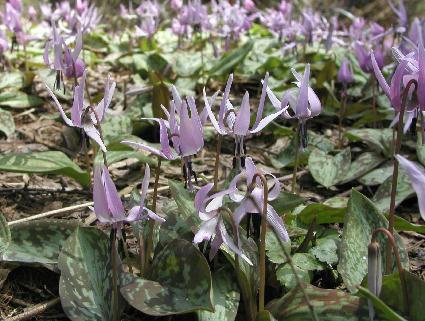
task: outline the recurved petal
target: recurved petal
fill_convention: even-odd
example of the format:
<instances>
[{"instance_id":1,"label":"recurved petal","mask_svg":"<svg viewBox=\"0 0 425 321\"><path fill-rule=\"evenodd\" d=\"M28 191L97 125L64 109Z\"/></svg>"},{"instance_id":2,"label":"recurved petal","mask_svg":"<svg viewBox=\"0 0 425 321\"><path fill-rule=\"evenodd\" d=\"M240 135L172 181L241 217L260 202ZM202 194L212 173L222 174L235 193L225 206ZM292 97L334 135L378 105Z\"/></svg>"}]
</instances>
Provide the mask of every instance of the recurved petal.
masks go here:
<instances>
[{"instance_id":1,"label":"recurved petal","mask_svg":"<svg viewBox=\"0 0 425 321\"><path fill-rule=\"evenodd\" d=\"M86 122L82 124L84 130L88 137L89 137L95 141L98 144L102 151L106 152L107 151L103 141L102 140L98 131L92 123L90 123Z\"/></svg>"},{"instance_id":2,"label":"recurved petal","mask_svg":"<svg viewBox=\"0 0 425 321\"><path fill-rule=\"evenodd\" d=\"M419 37L420 41L418 47L418 63L419 67L418 82L417 94L420 107L422 111L425 111L425 50L422 37Z\"/></svg>"},{"instance_id":3,"label":"recurved petal","mask_svg":"<svg viewBox=\"0 0 425 321\"><path fill-rule=\"evenodd\" d=\"M233 129L235 135L242 136L244 136L248 134L249 127L250 123L250 113L249 94L247 91L244 96L242 101L241 106L237 114Z\"/></svg>"},{"instance_id":4,"label":"recurved petal","mask_svg":"<svg viewBox=\"0 0 425 321\"><path fill-rule=\"evenodd\" d=\"M210 183L204 186L196 193L194 202L196 210L201 211L203 208L204 202L208 196L209 193L212 189L214 185L213 183Z\"/></svg>"},{"instance_id":5,"label":"recurved petal","mask_svg":"<svg viewBox=\"0 0 425 321\"><path fill-rule=\"evenodd\" d=\"M267 219L268 223L272 226L276 234L282 242L288 242L290 239L288 233L280 216L279 216L271 205L267 205Z\"/></svg>"},{"instance_id":6,"label":"recurved petal","mask_svg":"<svg viewBox=\"0 0 425 321\"><path fill-rule=\"evenodd\" d=\"M417 195L420 212L422 219L425 220L425 170L421 167L413 162L408 160L400 155L396 155L396 158L399 163L404 169L407 173L413 188Z\"/></svg>"},{"instance_id":7,"label":"recurved petal","mask_svg":"<svg viewBox=\"0 0 425 321\"><path fill-rule=\"evenodd\" d=\"M295 109L296 117L302 118L311 116L308 107L308 92L309 84L310 70L310 66L308 63L305 68L305 71L301 82L299 88L299 93L296 104Z\"/></svg>"},{"instance_id":8,"label":"recurved petal","mask_svg":"<svg viewBox=\"0 0 425 321\"><path fill-rule=\"evenodd\" d=\"M100 222L104 223L111 222L111 218L106 198L105 189L103 183L101 172L101 166L95 166L94 170L93 185L93 193L94 211L96 216Z\"/></svg>"},{"instance_id":9,"label":"recurved petal","mask_svg":"<svg viewBox=\"0 0 425 321\"><path fill-rule=\"evenodd\" d=\"M68 118L63 109L61 105L51 89L46 85L45 85L47 90L54 102L54 104L56 108L60 113L62 118L68 126L74 126L73 122Z\"/></svg>"},{"instance_id":10,"label":"recurved petal","mask_svg":"<svg viewBox=\"0 0 425 321\"><path fill-rule=\"evenodd\" d=\"M105 189L105 194L108 206L109 209L115 221L123 221L126 219L125 215L125 211L121 200L115 185L110 176L108 169L102 164L102 177Z\"/></svg>"},{"instance_id":11,"label":"recurved petal","mask_svg":"<svg viewBox=\"0 0 425 321\"><path fill-rule=\"evenodd\" d=\"M209 240L211 238L215 231L216 226L218 222L218 217L215 217L210 220L203 222L200 227L199 231L195 234L193 243L199 243L205 240Z\"/></svg>"},{"instance_id":12,"label":"recurved petal","mask_svg":"<svg viewBox=\"0 0 425 321\"><path fill-rule=\"evenodd\" d=\"M158 215L149 209L145 207L144 209L146 212L149 218L154 220L160 223L166 222L164 221L166 220L162 217Z\"/></svg>"}]
</instances>

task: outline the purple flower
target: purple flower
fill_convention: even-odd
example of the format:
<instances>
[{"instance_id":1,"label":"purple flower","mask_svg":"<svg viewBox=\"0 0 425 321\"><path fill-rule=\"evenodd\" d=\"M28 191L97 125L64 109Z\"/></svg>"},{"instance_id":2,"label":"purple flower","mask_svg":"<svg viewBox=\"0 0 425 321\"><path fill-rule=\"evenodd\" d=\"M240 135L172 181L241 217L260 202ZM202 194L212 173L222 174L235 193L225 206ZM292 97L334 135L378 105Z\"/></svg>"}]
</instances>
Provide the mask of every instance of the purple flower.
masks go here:
<instances>
[{"instance_id":1,"label":"purple flower","mask_svg":"<svg viewBox=\"0 0 425 321\"><path fill-rule=\"evenodd\" d=\"M391 8L393 11L397 16L399 21L399 25L402 27L406 28L408 24L408 18L406 9L404 5L404 1L403 0L399 0L398 8L395 7L391 0L388 0L388 3Z\"/></svg>"},{"instance_id":2,"label":"purple flower","mask_svg":"<svg viewBox=\"0 0 425 321\"><path fill-rule=\"evenodd\" d=\"M246 11L251 11L255 9L255 4L253 0L243 0L242 2L244 9L248 10Z\"/></svg>"},{"instance_id":3,"label":"purple flower","mask_svg":"<svg viewBox=\"0 0 425 321\"><path fill-rule=\"evenodd\" d=\"M201 188L197 193L195 197L195 207L197 210L200 218L203 222L194 237L194 243L198 243L212 239L209 257L210 261L215 256L220 246L224 243L230 250L244 258L248 263L252 265L251 261L245 256L234 242L227 231L222 214L220 209L223 204L224 197L234 190L226 190L209 195L215 184L210 183Z\"/></svg>"},{"instance_id":4,"label":"purple flower","mask_svg":"<svg viewBox=\"0 0 425 321\"><path fill-rule=\"evenodd\" d=\"M354 78L351 64L348 59L344 58L341 64L340 69L338 73L338 81L342 83L345 87L346 86L352 82L353 82Z\"/></svg>"},{"instance_id":5,"label":"purple flower","mask_svg":"<svg viewBox=\"0 0 425 321\"><path fill-rule=\"evenodd\" d=\"M10 5L17 11L20 13L21 13L23 8L22 1L23 0L9 0Z\"/></svg>"},{"instance_id":6,"label":"purple flower","mask_svg":"<svg viewBox=\"0 0 425 321\"><path fill-rule=\"evenodd\" d=\"M420 40L418 46L418 76L417 80L418 84L417 93L418 100L421 111L425 111L425 50L423 41L422 37L419 37Z\"/></svg>"},{"instance_id":7,"label":"purple flower","mask_svg":"<svg viewBox=\"0 0 425 321\"><path fill-rule=\"evenodd\" d=\"M16 34L17 33L22 32L21 16L21 12L17 10L13 7L11 3L7 2L5 8L5 12L3 16L3 22L5 25L10 31L11 32Z\"/></svg>"},{"instance_id":8,"label":"purple flower","mask_svg":"<svg viewBox=\"0 0 425 321\"><path fill-rule=\"evenodd\" d=\"M37 17L37 12L35 8L32 5L28 7L28 14L29 18L33 21L36 21Z\"/></svg>"},{"instance_id":9,"label":"purple flower","mask_svg":"<svg viewBox=\"0 0 425 321\"><path fill-rule=\"evenodd\" d=\"M165 221L165 219L159 216L155 213L146 207L145 206L145 202L149 184L150 174L150 168L148 164L146 164L144 176L141 187L141 195L140 204L131 208L128 214L127 221L131 221L143 219L152 219L156 221L161 223Z\"/></svg>"},{"instance_id":10,"label":"purple flower","mask_svg":"<svg viewBox=\"0 0 425 321\"><path fill-rule=\"evenodd\" d=\"M390 86L386 81L380 70L373 51L371 54L371 60L374 73L382 89L390 101L391 105L394 109L396 115L390 126L391 127L398 123L399 118L399 114L402 102L402 89L410 79L414 78L418 79L418 74L414 72L418 63L413 59L403 56L399 57L400 61L391 79ZM415 105L409 104L406 110L407 117L408 117L404 126L404 133L408 130L416 113L415 111L416 107ZM395 49L394 53L403 55ZM418 93L418 101L420 96Z\"/></svg>"},{"instance_id":11,"label":"purple flower","mask_svg":"<svg viewBox=\"0 0 425 321\"><path fill-rule=\"evenodd\" d=\"M262 215L263 211L264 197L264 186L259 178L253 181L255 175L259 174L272 177L273 186L269 189L267 201L271 201L277 198L281 189L280 183L275 176L258 169L250 157L246 157L245 169L241 173L234 177L229 186L230 191L229 195L232 200L241 204L234 210L234 217L235 225L239 226L243 218L249 213ZM267 222L271 225L279 239L283 242L289 241L289 236L284 225L283 221L272 206L268 203L267 208L267 216L262 218L267 220ZM239 190L238 187L244 182L248 189L247 191Z\"/></svg>"},{"instance_id":12,"label":"purple flower","mask_svg":"<svg viewBox=\"0 0 425 321\"><path fill-rule=\"evenodd\" d=\"M411 161L407 160L407 159L400 155L395 156L401 166L406 172L409 178L413 188L417 195L420 212L422 219L425 220L425 172L424 168Z\"/></svg>"},{"instance_id":13,"label":"purple flower","mask_svg":"<svg viewBox=\"0 0 425 321\"><path fill-rule=\"evenodd\" d=\"M172 90L173 99L170 105L170 112L163 108L168 120L156 118L144 118L147 120L152 120L158 122L160 126L160 141L161 149L159 150L144 144L130 141L121 142L135 148L142 149L169 160L175 159L181 157L184 162L183 174L185 178L186 184L192 192L193 188L191 178L194 174L191 161L192 156L202 149L204 145L203 132L203 128L201 120L196 107L195 100L193 97L188 97L183 101L176 89L173 85Z\"/></svg>"},{"instance_id":14,"label":"purple flower","mask_svg":"<svg viewBox=\"0 0 425 321\"><path fill-rule=\"evenodd\" d=\"M0 31L0 56L6 51L8 50L9 46L6 35L5 34L1 29Z\"/></svg>"},{"instance_id":15,"label":"purple flower","mask_svg":"<svg viewBox=\"0 0 425 321\"><path fill-rule=\"evenodd\" d=\"M178 11L183 5L183 0L171 0L170 3L172 9L176 11Z\"/></svg>"},{"instance_id":16,"label":"purple flower","mask_svg":"<svg viewBox=\"0 0 425 321\"><path fill-rule=\"evenodd\" d=\"M129 212L127 216L122 202L115 185L110 175L107 167L103 164L95 165L94 172L93 193L94 211L99 222L113 224L118 227L124 223L144 219L150 218L159 222L164 222L165 220L144 206L146 198L147 190L149 184L150 172L148 164L146 167L141 189L141 198L140 205L133 207Z\"/></svg>"},{"instance_id":17,"label":"purple flower","mask_svg":"<svg viewBox=\"0 0 425 321\"><path fill-rule=\"evenodd\" d=\"M218 93L216 93L209 102L204 91L204 96L205 106L210 120L217 132L221 135L233 135L236 145L235 155L243 155L243 146L244 138L248 135L258 133L263 129L271 122L284 112L284 110L280 110L263 118L263 112L266 95L266 91L268 78L268 72L263 81L262 93L260 99L257 111L256 119L250 130L250 118L251 116L248 91L243 97L240 108L236 110L231 103L229 99L230 89L233 79L233 74L230 74L225 89L219 109L218 120L214 115L212 111L212 107Z\"/></svg>"},{"instance_id":18,"label":"purple flower","mask_svg":"<svg viewBox=\"0 0 425 321\"><path fill-rule=\"evenodd\" d=\"M71 110L71 119L66 115L61 105L51 89L46 85L48 91L54 102L55 106L60 113L62 118L67 125L73 127L82 128L86 134L98 144L102 150L106 152L106 148L101 138L98 130L95 126L97 123L96 117L92 114L91 110L85 110L87 109L84 105L84 91L86 72L84 72L80 84L74 88L74 95L73 104ZM109 75L105 84L105 93L104 97L94 108L99 118L100 123L103 119L106 111L112 99L116 84L114 81L111 86Z\"/></svg>"},{"instance_id":19,"label":"purple flower","mask_svg":"<svg viewBox=\"0 0 425 321\"><path fill-rule=\"evenodd\" d=\"M296 84L299 89L291 89L285 92L284 93L281 101L280 102L268 86L267 89L267 94L273 106L278 110L283 111L282 116L287 119L297 118L300 124L301 142L304 149L307 145L307 138L305 128L305 124L307 119L314 117L320 114L321 110L321 105L320 100L309 85L310 71L310 65L307 63L303 76L293 69L292 72L297 80ZM289 106L292 108L293 114L288 113Z\"/></svg>"},{"instance_id":20,"label":"purple flower","mask_svg":"<svg viewBox=\"0 0 425 321\"><path fill-rule=\"evenodd\" d=\"M76 34L75 46L71 53L71 51L64 41L62 40L65 51L65 66L64 64L65 72L65 76L68 78L79 78L82 76L85 69L85 65L83 61L78 57L81 51L83 46L82 37L82 32L80 31Z\"/></svg>"}]
</instances>

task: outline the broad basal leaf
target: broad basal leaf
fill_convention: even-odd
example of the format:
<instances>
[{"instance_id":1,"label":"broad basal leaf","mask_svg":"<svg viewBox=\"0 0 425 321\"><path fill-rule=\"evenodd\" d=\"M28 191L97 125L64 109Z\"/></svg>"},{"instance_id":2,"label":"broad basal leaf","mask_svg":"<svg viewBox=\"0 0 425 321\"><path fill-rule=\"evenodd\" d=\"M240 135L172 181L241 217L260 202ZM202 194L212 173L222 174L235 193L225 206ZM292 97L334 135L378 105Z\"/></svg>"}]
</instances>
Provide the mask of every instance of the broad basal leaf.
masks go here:
<instances>
[{"instance_id":1,"label":"broad basal leaf","mask_svg":"<svg viewBox=\"0 0 425 321\"><path fill-rule=\"evenodd\" d=\"M0 214L0 255L4 252L6 251L10 244L11 240L11 236L9 227L6 220L2 214Z\"/></svg>"},{"instance_id":2,"label":"broad basal leaf","mask_svg":"<svg viewBox=\"0 0 425 321\"><path fill-rule=\"evenodd\" d=\"M78 227L64 245L59 257L59 268L61 272L59 287L59 292L63 309L67 316L72 320L84 321L95 320L101 321L108 320L112 320L112 273L111 250L111 243L108 236L103 232L97 229L88 227Z\"/></svg>"},{"instance_id":3,"label":"broad basal leaf","mask_svg":"<svg viewBox=\"0 0 425 321\"><path fill-rule=\"evenodd\" d=\"M168 182L172 196L176 203L180 211L180 215L181 215L183 219L187 220L188 219L193 220L193 222L199 222L199 218L196 214L196 210L194 206L194 195L189 192L184 187L182 183L170 180Z\"/></svg>"},{"instance_id":4,"label":"broad basal leaf","mask_svg":"<svg viewBox=\"0 0 425 321\"><path fill-rule=\"evenodd\" d=\"M381 152L386 156L391 156L392 150L393 130L388 128L382 129L365 128L361 129L353 129L349 130L346 134L347 138L351 141L360 141L365 143L369 145L373 151L379 150Z\"/></svg>"},{"instance_id":5,"label":"broad basal leaf","mask_svg":"<svg viewBox=\"0 0 425 321\"><path fill-rule=\"evenodd\" d=\"M0 131L4 133L7 137L14 133L15 129L15 124L14 119L12 113L6 110L2 109L0 109Z\"/></svg>"},{"instance_id":6,"label":"broad basal leaf","mask_svg":"<svg viewBox=\"0 0 425 321\"><path fill-rule=\"evenodd\" d=\"M213 300L214 312L202 311L198 311L197 313L199 321L234 321L237 313L240 299L239 289L233 272L225 269L221 269L214 273L212 278L213 284Z\"/></svg>"},{"instance_id":7,"label":"broad basal leaf","mask_svg":"<svg viewBox=\"0 0 425 321\"><path fill-rule=\"evenodd\" d=\"M300 222L306 225L310 225L314 218L316 218L316 224L324 224L340 222L344 222L344 215L346 211L346 207L333 207L323 204L310 204L304 208L297 216Z\"/></svg>"},{"instance_id":8,"label":"broad basal leaf","mask_svg":"<svg viewBox=\"0 0 425 321\"><path fill-rule=\"evenodd\" d=\"M310 172L313 177L317 182L326 187L330 187L338 183L350 169L351 157L350 149L346 148L335 156L332 156L318 149L314 149L311 153L309 157L308 163Z\"/></svg>"},{"instance_id":9,"label":"broad basal leaf","mask_svg":"<svg viewBox=\"0 0 425 321\"><path fill-rule=\"evenodd\" d=\"M24 263L57 264L60 251L66 239L70 236L77 226L78 222L63 220L48 219L25 222L11 225L9 228L11 237L10 244L6 251L1 256L2 260L6 261Z\"/></svg>"},{"instance_id":10,"label":"broad basal leaf","mask_svg":"<svg viewBox=\"0 0 425 321\"><path fill-rule=\"evenodd\" d=\"M89 177L88 173L80 168L63 153L58 151L46 151L44 152L37 152L18 154L9 154L0 156L0 171L27 173L50 174L56 174L68 176L75 179L84 186L88 186L89 182Z\"/></svg>"},{"instance_id":11,"label":"broad basal leaf","mask_svg":"<svg viewBox=\"0 0 425 321\"><path fill-rule=\"evenodd\" d=\"M323 289L308 285L303 285L306 292L319 320L324 321L369 321L367 302L340 290L330 289ZM305 301L301 290L297 287L281 298L274 300L267 305L267 310L271 312L278 321L297 321L312 320L310 311Z\"/></svg>"},{"instance_id":12,"label":"broad basal leaf","mask_svg":"<svg viewBox=\"0 0 425 321\"><path fill-rule=\"evenodd\" d=\"M367 272L367 261L368 245L370 242L372 233L376 228L388 226L388 221L374 205L371 201L359 192L353 189L344 222L343 234L340 248L338 269L348 289L352 292L357 291L357 286L360 285ZM408 267L408 254L399 235L395 232L395 238L400 254L403 266ZM382 249L385 249L386 240L380 236L379 241ZM385 266L385 255L382 254L383 262L382 266Z\"/></svg>"},{"instance_id":13,"label":"broad basal leaf","mask_svg":"<svg viewBox=\"0 0 425 321\"><path fill-rule=\"evenodd\" d=\"M38 97L29 95L23 92L18 91L15 91L11 92L6 92L0 93L0 106L5 106L15 108L27 108L34 107L42 105L44 101Z\"/></svg>"},{"instance_id":14,"label":"broad basal leaf","mask_svg":"<svg viewBox=\"0 0 425 321\"><path fill-rule=\"evenodd\" d=\"M424 321L424 302L423 300L425 296L425 284L424 280L413 274L405 270L403 271L408 291L408 298L409 314L408 319L414 321ZM382 287L380 298L388 305L396 310L400 313L404 312L402 293L403 293L398 273L383 276Z\"/></svg>"},{"instance_id":15,"label":"broad basal leaf","mask_svg":"<svg viewBox=\"0 0 425 321\"><path fill-rule=\"evenodd\" d=\"M390 208L391 193L392 181L392 175L386 179L383 184L379 186L372 199L375 205L380 211L384 212L388 212ZM395 202L396 207L402 202L406 199L415 195L415 192L412 187L409 179L407 175L403 169L399 166L399 170L397 186Z\"/></svg>"},{"instance_id":16,"label":"broad basal leaf","mask_svg":"<svg viewBox=\"0 0 425 321\"><path fill-rule=\"evenodd\" d=\"M159 316L186 313L198 310L204 310L213 311L213 307L211 295L211 288L212 286L211 275L207 261L199 250L191 242L176 239L171 242L159 253L155 257L152 266L152 273L151 280L140 278L128 273L122 274L122 282L121 293L127 301L135 308L149 315Z\"/></svg>"},{"instance_id":17,"label":"broad basal leaf","mask_svg":"<svg viewBox=\"0 0 425 321\"><path fill-rule=\"evenodd\" d=\"M366 152L362 154L356 159L352 162L348 171L338 183L343 184L351 181L360 177L369 172L383 162L384 162L384 158L378 154L374 152Z\"/></svg>"},{"instance_id":18,"label":"broad basal leaf","mask_svg":"<svg viewBox=\"0 0 425 321\"><path fill-rule=\"evenodd\" d=\"M379 185L383 183L387 178L392 176L393 170L393 163L391 162L386 162L388 163L383 164L379 167L373 170L359 178L358 181L362 184L369 186Z\"/></svg>"}]
</instances>

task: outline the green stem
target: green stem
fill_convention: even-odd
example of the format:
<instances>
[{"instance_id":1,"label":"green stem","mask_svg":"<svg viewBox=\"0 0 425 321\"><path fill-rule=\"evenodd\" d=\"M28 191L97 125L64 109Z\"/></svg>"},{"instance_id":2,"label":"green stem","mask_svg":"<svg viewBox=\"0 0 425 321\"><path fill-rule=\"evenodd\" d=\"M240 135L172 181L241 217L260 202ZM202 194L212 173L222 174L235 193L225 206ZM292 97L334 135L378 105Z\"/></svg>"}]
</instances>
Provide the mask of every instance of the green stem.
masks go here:
<instances>
[{"instance_id":1,"label":"green stem","mask_svg":"<svg viewBox=\"0 0 425 321\"><path fill-rule=\"evenodd\" d=\"M215 167L214 172L214 189L212 190L217 191L218 189L218 183L219 167L220 157L222 141L222 137L219 133L218 135L218 139L216 149Z\"/></svg>"},{"instance_id":2,"label":"green stem","mask_svg":"<svg viewBox=\"0 0 425 321\"><path fill-rule=\"evenodd\" d=\"M299 143L300 137L299 138L300 129L300 125L298 122L297 125L295 136L295 156L293 172L292 180L291 191L292 193L296 193L296 187L297 171L299 163L299 149L300 145Z\"/></svg>"},{"instance_id":3,"label":"green stem","mask_svg":"<svg viewBox=\"0 0 425 321\"><path fill-rule=\"evenodd\" d=\"M144 265L145 273L149 273L150 265L150 259L152 255L153 245L153 238L155 223L155 221L151 219L148 224L149 224L148 231L146 249L145 261ZM162 159L159 155L157 158L157 164L155 172L155 180L154 185L153 198L152 211L156 213L157 203L158 189L160 173Z\"/></svg>"},{"instance_id":4,"label":"green stem","mask_svg":"<svg viewBox=\"0 0 425 321\"><path fill-rule=\"evenodd\" d=\"M253 177L251 184L255 184L257 177L262 181L263 189L263 205L261 219L260 241L259 254L259 298L258 311L259 313L265 310L265 299L266 267L266 259L265 248L267 225L267 218L268 196L268 186L266 177L262 174L256 173Z\"/></svg>"},{"instance_id":5,"label":"green stem","mask_svg":"<svg viewBox=\"0 0 425 321\"><path fill-rule=\"evenodd\" d=\"M393 169L391 192L390 208L389 215L389 223L388 230L393 236L394 232L395 212L395 204L397 188L398 176L398 162L395 156L400 152L403 133L403 120L407 103L408 94L412 85L415 85L415 88L417 88L417 82L415 79L411 79L406 86L403 92L402 96L402 100L397 127L397 134L395 146L394 150ZM386 273L389 274L392 269L392 263L391 246L389 242L387 245L387 250Z\"/></svg>"},{"instance_id":6,"label":"green stem","mask_svg":"<svg viewBox=\"0 0 425 321\"><path fill-rule=\"evenodd\" d=\"M118 321L119 318L118 313L118 282L117 259L116 238L116 229L114 226L112 229L112 242L111 246L112 280L112 321Z\"/></svg>"}]
</instances>

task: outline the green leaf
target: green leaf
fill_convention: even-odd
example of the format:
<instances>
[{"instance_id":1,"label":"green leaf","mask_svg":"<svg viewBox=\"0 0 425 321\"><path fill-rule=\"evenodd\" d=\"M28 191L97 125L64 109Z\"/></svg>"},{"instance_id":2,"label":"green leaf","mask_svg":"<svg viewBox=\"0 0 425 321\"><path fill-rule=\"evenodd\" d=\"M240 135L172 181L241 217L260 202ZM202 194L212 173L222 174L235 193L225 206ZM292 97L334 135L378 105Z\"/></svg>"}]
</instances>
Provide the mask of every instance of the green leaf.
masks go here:
<instances>
[{"instance_id":1,"label":"green leaf","mask_svg":"<svg viewBox=\"0 0 425 321\"><path fill-rule=\"evenodd\" d=\"M271 164L276 168L280 169L289 166L293 166L294 161L295 159L295 155L296 147L295 138L293 138L290 142L288 146L283 150L275 157L271 158L270 159ZM307 161L309 153L309 149L305 149L304 151L299 150L299 161L300 163L304 163Z\"/></svg>"},{"instance_id":2,"label":"green leaf","mask_svg":"<svg viewBox=\"0 0 425 321\"><path fill-rule=\"evenodd\" d=\"M382 152L385 156L391 156L392 152L392 145L393 129L380 129L364 128L362 129L353 129L349 130L346 134L347 138L351 141L361 141L369 145L372 150L374 151L378 150Z\"/></svg>"},{"instance_id":3,"label":"green leaf","mask_svg":"<svg viewBox=\"0 0 425 321\"><path fill-rule=\"evenodd\" d=\"M347 148L334 156L329 155L319 149L314 149L311 153L308 160L309 169L311 174L316 181L317 182L326 187L330 187L338 183L341 179L350 169L351 157L350 149Z\"/></svg>"},{"instance_id":4,"label":"green leaf","mask_svg":"<svg viewBox=\"0 0 425 321\"><path fill-rule=\"evenodd\" d=\"M412 231L418 233L424 234L425 232L425 225L414 224L409 222L403 218L399 216L395 216L395 223L394 225L397 230L402 231Z\"/></svg>"},{"instance_id":5,"label":"green leaf","mask_svg":"<svg viewBox=\"0 0 425 321\"><path fill-rule=\"evenodd\" d=\"M241 63L252 49L253 47L253 42L248 40L244 45L233 50L225 54L220 60L216 62L213 66L208 72L211 77L215 77L219 76L226 75L231 72L235 69L237 65Z\"/></svg>"},{"instance_id":6,"label":"green leaf","mask_svg":"<svg viewBox=\"0 0 425 321\"><path fill-rule=\"evenodd\" d=\"M408 294L409 320L414 321L424 321L424 302L423 300L425 296L425 283L422 279L406 270L403 271L406 282ZM383 275L382 286L380 297L384 302L398 311L403 311L403 302L402 293L403 293L398 273L396 273L389 275Z\"/></svg>"},{"instance_id":7,"label":"green leaf","mask_svg":"<svg viewBox=\"0 0 425 321\"><path fill-rule=\"evenodd\" d=\"M276 199L271 202L271 204L279 215L290 211L297 207L299 205L303 204L306 200L305 198L296 194L284 191L281 191L279 195Z\"/></svg>"},{"instance_id":8,"label":"green leaf","mask_svg":"<svg viewBox=\"0 0 425 321\"><path fill-rule=\"evenodd\" d=\"M367 289L360 286L358 288L359 291L358 294L363 297L371 301L377 311L378 316L384 318L385 320L396 321L408 321L394 311L387 305L382 300Z\"/></svg>"},{"instance_id":9,"label":"green leaf","mask_svg":"<svg viewBox=\"0 0 425 321\"><path fill-rule=\"evenodd\" d=\"M101 321L106 320L112 320L112 274L111 251L111 243L109 237L103 232L95 228L87 227L79 227L75 231L65 243L59 257L59 268L61 272L59 284L59 292L63 310L70 319L82 321L95 320Z\"/></svg>"},{"instance_id":10,"label":"green leaf","mask_svg":"<svg viewBox=\"0 0 425 321\"><path fill-rule=\"evenodd\" d=\"M271 262L279 264L282 263L286 262L286 258L283 252L281 243L279 239L277 237L273 230L269 229L268 229L266 233L266 254L268 258ZM288 253L289 253L291 248L291 242L287 242L282 245L286 247Z\"/></svg>"},{"instance_id":11,"label":"green leaf","mask_svg":"<svg viewBox=\"0 0 425 321\"><path fill-rule=\"evenodd\" d=\"M102 129L106 145L113 141L117 137L130 134L133 128L132 125L131 117L125 114L120 115L108 115L102 124Z\"/></svg>"},{"instance_id":12,"label":"green leaf","mask_svg":"<svg viewBox=\"0 0 425 321\"><path fill-rule=\"evenodd\" d=\"M0 90L5 88L9 88L18 89L22 88L24 84L24 80L23 75L21 72L7 72L1 74L0 86Z\"/></svg>"},{"instance_id":13,"label":"green leaf","mask_svg":"<svg viewBox=\"0 0 425 321\"><path fill-rule=\"evenodd\" d=\"M333 289L323 289L315 287L311 285L302 285L306 292L319 320L324 321L369 321L367 303L354 296L342 291ZM305 301L301 291L298 286L281 298L274 300L267 305L267 310L271 312L278 321L297 321L312 320L309 308Z\"/></svg>"},{"instance_id":14,"label":"green leaf","mask_svg":"<svg viewBox=\"0 0 425 321\"><path fill-rule=\"evenodd\" d=\"M353 189L348 205L347 215L345 216L343 234L340 248L338 270L342 277L347 288L352 292L357 291L357 286L360 285L367 272L367 249L370 242L373 230L380 227L388 228L388 221L380 212L369 199L357 191ZM394 234L400 254L403 266L408 268L409 264L408 259L408 255L401 238L397 233ZM386 240L380 236L379 241L381 248L385 248ZM383 266L385 266L385 256L383 256Z\"/></svg>"},{"instance_id":15,"label":"green leaf","mask_svg":"<svg viewBox=\"0 0 425 321\"><path fill-rule=\"evenodd\" d=\"M12 113L6 110L0 109L0 131L4 133L7 137L14 133L15 129L15 124L14 119Z\"/></svg>"},{"instance_id":16,"label":"green leaf","mask_svg":"<svg viewBox=\"0 0 425 321\"><path fill-rule=\"evenodd\" d=\"M0 255L6 251L10 244L11 240L11 235L10 230L8 224L6 220L2 214L0 214Z\"/></svg>"},{"instance_id":17,"label":"green leaf","mask_svg":"<svg viewBox=\"0 0 425 321\"><path fill-rule=\"evenodd\" d=\"M376 207L382 212L388 212L390 207L391 194L392 180L392 175L386 179L383 184L379 186L372 199ZM395 203L396 207L402 202L406 199L415 195L415 192L412 187L409 179L403 168L399 167L399 171L397 185Z\"/></svg>"},{"instance_id":18,"label":"green leaf","mask_svg":"<svg viewBox=\"0 0 425 321\"><path fill-rule=\"evenodd\" d=\"M122 282L121 293L127 301L135 308L146 314L156 316L161 316L186 313L201 309L213 312L213 307L211 295L211 290L212 286L211 275L207 261L199 250L191 243L191 242L176 239L169 243L153 260L151 281L126 273L122 275Z\"/></svg>"},{"instance_id":19,"label":"green leaf","mask_svg":"<svg viewBox=\"0 0 425 321\"><path fill-rule=\"evenodd\" d=\"M418 158L418 159L422 165L425 165L425 144L422 143L422 135L417 135L416 153Z\"/></svg>"},{"instance_id":20,"label":"green leaf","mask_svg":"<svg viewBox=\"0 0 425 321\"><path fill-rule=\"evenodd\" d=\"M298 276L301 281L308 283L311 281L310 275L310 271L321 270L324 268L322 266L313 255L308 253L295 253L292 257L292 261ZM276 272L276 278L284 287L288 289L292 289L297 286L296 279L290 265L287 263L278 268Z\"/></svg>"},{"instance_id":21,"label":"green leaf","mask_svg":"<svg viewBox=\"0 0 425 321\"><path fill-rule=\"evenodd\" d=\"M0 156L0 171L27 173L50 174L63 175L68 176L74 179L84 186L88 186L90 179L88 173L80 168L63 153L58 151L45 151L41 152L36 152L20 154L9 154Z\"/></svg>"},{"instance_id":22,"label":"green leaf","mask_svg":"<svg viewBox=\"0 0 425 321\"><path fill-rule=\"evenodd\" d=\"M198 321L234 321L236 317L240 299L239 289L232 272L224 269L221 269L212 275L213 288L213 298L214 312L202 311L197 311Z\"/></svg>"},{"instance_id":23,"label":"green leaf","mask_svg":"<svg viewBox=\"0 0 425 321\"><path fill-rule=\"evenodd\" d=\"M370 171L383 162L385 161L380 155L374 152L365 152L359 156L356 160L352 162L348 171L343 177L343 178L339 180L338 184L343 184L349 182L362 176Z\"/></svg>"},{"instance_id":24,"label":"green leaf","mask_svg":"<svg viewBox=\"0 0 425 321\"><path fill-rule=\"evenodd\" d=\"M299 213L297 217L301 223L306 225L310 225L315 216L316 218L316 224L326 224L340 222L344 222L344 215L346 211L346 207L342 207L337 208L322 204L309 204Z\"/></svg>"},{"instance_id":25,"label":"green leaf","mask_svg":"<svg viewBox=\"0 0 425 321\"><path fill-rule=\"evenodd\" d=\"M194 206L194 194L192 194L186 189L185 189L183 184L172 180L168 180L168 186L169 184L171 194L177 205L179 209L181 217L186 220L189 219L193 219L195 223L200 221L196 214L197 212Z\"/></svg>"},{"instance_id":26,"label":"green leaf","mask_svg":"<svg viewBox=\"0 0 425 321\"><path fill-rule=\"evenodd\" d=\"M23 92L17 91L13 91L15 92L4 92L0 94L0 106L4 106L16 108L27 108L34 107L42 105L44 101L41 99L35 96L31 96Z\"/></svg>"},{"instance_id":27,"label":"green leaf","mask_svg":"<svg viewBox=\"0 0 425 321\"><path fill-rule=\"evenodd\" d=\"M359 182L364 185L371 186L383 184L384 182L387 178L392 176L393 170L393 166L392 162L388 162L377 168L375 169L363 176L359 178Z\"/></svg>"},{"instance_id":28,"label":"green leaf","mask_svg":"<svg viewBox=\"0 0 425 321\"><path fill-rule=\"evenodd\" d=\"M330 265L338 263L338 248L339 240L336 238L324 237L326 238L321 238L316 241L317 245L310 249L310 253L320 261L326 263Z\"/></svg>"},{"instance_id":29,"label":"green leaf","mask_svg":"<svg viewBox=\"0 0 425 321\"><path fill-rule=\"evenodd\" d=\"M48 219L42 220L32 221L14 224L10 226L10 233L11 237L9 246L2 256L3 261L26 263L53 264L57 264L60 251L65 241L72 233L78 225L78 222L63 220Z\"/></svg>"}]
</instances>

